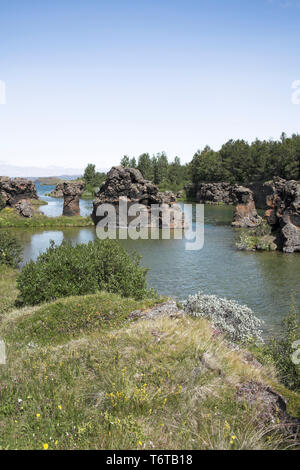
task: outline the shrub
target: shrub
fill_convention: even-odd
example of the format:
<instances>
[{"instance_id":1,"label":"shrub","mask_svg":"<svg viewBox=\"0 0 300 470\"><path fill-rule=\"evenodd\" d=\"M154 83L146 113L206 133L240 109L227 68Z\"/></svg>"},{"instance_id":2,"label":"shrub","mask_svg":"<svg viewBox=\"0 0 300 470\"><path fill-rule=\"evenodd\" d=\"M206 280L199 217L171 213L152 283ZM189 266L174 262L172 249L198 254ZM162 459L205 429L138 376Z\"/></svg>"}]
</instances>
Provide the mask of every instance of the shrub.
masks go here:
<instances>
[{"instance_id":1,"label":"shrub","mask_svg":"<svg viewBox=\"0 0 300 470\"><path fill-rule=\"evenodd\" d=\"M271 356L281 379L282 383L292 390L300 390L300 364L296 364L292 357L296 351L296 342L300 340L300 327L299 318L293 306L290 313L282 322L282 328L280 336L277 338L272 338L267 346L267 354Z\"/></svg>"},{"instance_id":2,"label":"shrub","mask_svg":"<svg viewBox=\"0 0 300 470\"><path fill-rule=\"evenodd\" d=\"M244 342L254 340L263 341L261 336L262 330L261 331L262 321L255 317L252 310L246 306L238 304L236 301L230 300L223 298L219 298L214 295L204 295L201 293L189 297L183 304L184 309L187 314L197 317L204 317L210 319L216 327L227 334L231 340Z\"/></svg>"},{"instance_id":3,"label":"shrub","mask_svg":"<svg viewBox=\"0 0 300 470\"><path fill-rule=\"evenodd\" d=\"M247 251L273 251L277 249L275 241L275 236L269 235L257 235L255 231L248 231L249 229L241 231L238 236L235 242L236 247L240 250Z\"/></svg>"},{"instance_id":4,"label":"shrub","mask_svg":"<svg viewBox=\"0 0 300 470\"><path fill-rule=\"evenodd\" d=\"M4 232L0 230L0 265L5 265L16 268L22 259L22 247L12 233L8 232Z\"/></svg>"},{"instance_id":5,"label":"shrub","mask_svg":"<svg viewBox=\"0 0 300 470\"><path fill-rule=\"evenodd\" d=\"M235 243L236 247L240 250L247 251L255 251L256 249L256 237L252 236L248 233L244 231L242 231L239 235Z\"/></svg>"},{"instance_id":6,"label":"shrub","mask_svg":"<svg viewBox=\"0 0 300 470\"><path fill-rule=\"evenodd\" d=\"M18 300L20 305L33 305L73 295L82 295L90 293L95 293L100 290L117 293L125 297L140 299L150 295L147 289L146 278L147 269L140 267L140 258L137 254L129 255L123 247L115 240L98 240L86 244L80 244L73 246L68 242L63 242L59 247L52 241L49 248L34 261L29 262L23 269L19 276L17 281L20 292Z\"/></svg>"}]
</instances>

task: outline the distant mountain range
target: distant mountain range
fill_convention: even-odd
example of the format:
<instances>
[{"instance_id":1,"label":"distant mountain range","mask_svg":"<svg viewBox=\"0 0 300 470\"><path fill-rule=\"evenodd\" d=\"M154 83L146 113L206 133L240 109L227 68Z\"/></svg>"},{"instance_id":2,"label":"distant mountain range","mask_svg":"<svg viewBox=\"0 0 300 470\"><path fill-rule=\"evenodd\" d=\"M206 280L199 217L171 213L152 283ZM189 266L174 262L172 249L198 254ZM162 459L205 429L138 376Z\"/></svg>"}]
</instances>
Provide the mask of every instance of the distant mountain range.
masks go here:
<instances>
[{"instance_id":1,"label":"distant mountain range","mask_svg":"<svg viewBox=\"0 0 300 470\"><path fill-rule=\"evenodd\" d=\"M40 177L52 177L56 176L63 180L70 179L75 179L83 175L84 169L72 168L68 168L53 166L46 167L44 168L28 166L17 166L11 165L5 162L0 162L0 176L19 177L24 177L29 178L34 180ZM106 172L109 170L101 168L96 170L102 172Z\"/></svg>"}]
</instances>

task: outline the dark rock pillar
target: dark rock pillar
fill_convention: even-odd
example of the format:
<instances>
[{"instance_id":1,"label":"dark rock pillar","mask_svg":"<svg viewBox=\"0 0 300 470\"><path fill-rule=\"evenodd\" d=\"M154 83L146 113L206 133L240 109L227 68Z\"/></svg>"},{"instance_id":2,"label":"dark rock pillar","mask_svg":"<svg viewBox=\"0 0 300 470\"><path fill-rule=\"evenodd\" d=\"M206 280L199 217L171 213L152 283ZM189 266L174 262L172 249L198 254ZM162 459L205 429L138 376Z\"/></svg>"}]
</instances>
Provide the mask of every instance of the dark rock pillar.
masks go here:
<instances>
[{"instance_id":1,"label":"dark rock pillar","mask_svg":"<svg viewBox=\"0 0 300 470\"><path fill-rule=\"evenodd\" d=\"M282 250L287 253L292 253L295 251L300 251L300 183L294 180L287 181L276 176L272 182L273 194L267 198L267 204L269 208L265 214L266 219L273 231L278 232L281 240Z\"/></svg>"},{"instance_id":2,"label":"dark rock pillar","mask_svg":"<svg viewBox=\"0 0 300 470\"><path fill-rule=\"evenodd\" d=\"M84 181L77 181L75 182L65 182L63 185L63 195L64 199L63 214L65 216L80 216L80 207L79 203L80 201L80 197L84 189Z\"/></svg>"},{"instance_id":3,"label":"dark rock pillar","mask_svg":"<svg viewBox=\"0 0 300 470\"><path fill-rule=\"evenodd\" d=\"M257 227L261 222L261 217L258 216L253 198L253 194L251 190L242 186L235 186L232 191L236 199L237 203L233 220L232 225L233 227L242 228L246 228Z\"/></svg>"}]
</instances>

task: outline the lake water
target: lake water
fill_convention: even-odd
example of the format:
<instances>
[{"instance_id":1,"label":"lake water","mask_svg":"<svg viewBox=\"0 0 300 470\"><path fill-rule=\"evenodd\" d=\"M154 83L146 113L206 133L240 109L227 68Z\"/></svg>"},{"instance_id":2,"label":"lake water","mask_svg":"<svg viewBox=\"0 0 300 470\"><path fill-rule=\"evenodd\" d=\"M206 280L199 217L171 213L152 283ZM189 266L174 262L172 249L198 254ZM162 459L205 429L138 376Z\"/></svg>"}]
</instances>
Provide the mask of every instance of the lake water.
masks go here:
<instances>
[{"instance_id":1,"label":"lake water","mask_svg":"<svg viewBox=\"0 0 300 470\"><path fill-rule=\"evenodd\" d=\"M288 313L293 297L299 312L300 310L300 254L285 254L278 252L245 252L237 251L234 245L235 232L230 225L233 209L229 207L207 206L205 208L205 236L204 249L197 251L185 251L185 240L128 240L120 242L129 250L137 250L142 256L142 263L149 268L148 281L149 285L157 289L159 293L182 299L199 291L233 299L252 308L259 317L265 320L266 330L278 330L282 317ZM59 243L64 239L76 243L83 243L95 239L96 233L93 227L86 228L70 228L55 230L16 230L18 238L23 242L25 260L34 259L48 247L50 239ZM41 198L48 201L50 205L42 207L42 211L49 216L62 215L63 200L45 197L43 193L49 193L54 187L37 186ZM81 200L81 215L90 215L92 207L92 201Z\"/></svg>"}]
</instances>

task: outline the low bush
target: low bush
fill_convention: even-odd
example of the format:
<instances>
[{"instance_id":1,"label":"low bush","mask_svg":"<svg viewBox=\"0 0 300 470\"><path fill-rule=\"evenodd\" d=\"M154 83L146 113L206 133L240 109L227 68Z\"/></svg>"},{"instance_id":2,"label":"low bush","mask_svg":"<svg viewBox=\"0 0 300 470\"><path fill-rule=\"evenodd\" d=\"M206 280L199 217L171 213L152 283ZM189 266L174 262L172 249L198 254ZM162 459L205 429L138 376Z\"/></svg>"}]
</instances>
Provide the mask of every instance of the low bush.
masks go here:
<instances>
[{"instance_id":1,"label":"low bush","mask_svg":"<svg viewBox=\"0 0 300 470\"><path fill-rule=\"evenodd\" d=\"M219 298L214 295L204 295L201 293L190 296L188 298L183 304L184 309L187 314L197 317L204 317L212 321L215 327L227 334L231 340L241 342L257 340L262 342L261 329L262 321L257 318L251 309L244 305L240 305L235 301L223 298Z\"/></svg>"},{"instance_id":2,"label":"low bush","mask_svg":"<svg viewBox=\"0 0 300 470\"><path fill-rule=\"evenodd\" d=\"M22 247L20 244L11 232L3 231L0 230L0 265L4 265L16 268L22 259Z\"/></svg>"},{"instance_id":3,"label":"low bush","mask_svg":"<svg viewBox=\"0 0 300 470\"><path fill-rule=\"evenodd\" d=\"M137 254L129 255L123 247L115 240L97 240L86 244L79 244L74 246L64 241L59 247L52 241L47 251L39 256L36 261L31 261L22 269L17 282L20 293L18 300L19 305L34 305L73 295L83 295L103 290L116 293L122 296L140 299L150 295L146 282L147 269L140 266L140 258Z\"/></svg>"},{"instance_id":4,"label":"low bush","mask_svg":"<svg viewBox=\"0 0 300 470\"><path fill-rule=\"evenodd\" d=\"M273 251L277 249L275 242L276 236L271 234L271 228L265 220L263 220L258 227L251 229L246 229L240 230L236 239L235 243L236 247L240 250L247 251Z\"/></svg>"},{"instance_id":5,"label":"low bush","mask_svg":"<svg viewBox=\"0 0 300 470\"><path fill-rule=\"evenodd\" d=\"M299 317L293 307L289 315L282 320L282 328L280 336L277 338L272 338L267 346L267 354L271 356L278 372L282 383L290 389L300 391L300 385L300 326Z\"/></svg>"}]
</instances>

